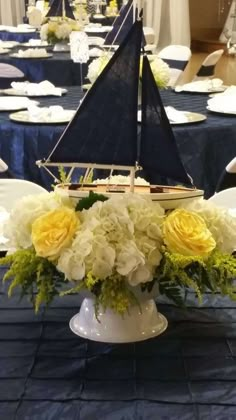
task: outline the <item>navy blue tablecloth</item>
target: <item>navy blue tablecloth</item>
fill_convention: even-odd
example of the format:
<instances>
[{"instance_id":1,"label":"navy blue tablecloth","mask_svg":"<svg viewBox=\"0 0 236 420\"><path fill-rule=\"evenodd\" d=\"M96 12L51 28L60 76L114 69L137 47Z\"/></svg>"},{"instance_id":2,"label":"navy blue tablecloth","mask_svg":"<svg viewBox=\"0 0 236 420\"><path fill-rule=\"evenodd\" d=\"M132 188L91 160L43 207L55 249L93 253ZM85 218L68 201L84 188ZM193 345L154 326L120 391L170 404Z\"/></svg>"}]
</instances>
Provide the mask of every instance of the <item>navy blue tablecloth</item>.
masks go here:
<instances>
[{"instance_id":1,"label":"navy blue tablecloth","mask_svg":"<svg viewBox=\"0 0 236 420\"><path fill-rule=\"evenodd\" d=\"M39 33L37 32L25 32L21 33L17 32L1 31L0 32L0 40L5 41L15 41L21 43L25 43L29 41L31 39L38 39L39 37Z\"/></svg>"},{"instance_id":2,"label":"navy blue tablecloth","mask_svg":"<svg viewBox=\"0 0 236 420\"><path fill-rule=\"evenodd\" d=\"M19 296L15 295L11 300L6 297L6 287L0 286L0 419L6 420L235 420L236 414L236 304L225 298L205 296L202 307L197 306L194 296L189 293L188 308L184 310L157 299L157 306L169 321L168 329L163 335L144 342L112 345L89 341L76 336L69 330L68 321L79 310L80 296L69 296L55 300L52 306L36 315L25 298L19 302Z\"/></svg>"},{"instance_id":3,"label":"navy blue tablecloth","mask_svg":"<svg viewBox=\"0 0 236 420\"><path fill-rule=\"evenodd\" d=\"M79 63L75 63L71 60L69 51L64 53L52 53L54 56L47 58L15 58L8 55L4 55L0 56L0 62L13 65L20 69L24 73L27 80L31 82L40 82L44 80L48 80L56 86L62 86L81 85L81 67L82 69L83 82L87 75L88 68L87 64L80 65ZM18 47L13 50L14 53L18 51L20 47Z\"/></svg>"},{"instance_id":4,"label":"navy blue tablecloth","mask_svg":"<svg viewBox=\"0 0 236 420\"><path fill-rule=\"evenodd\" d=\"M236 154L236 117L214 114L206 110L207 96L203 95L177 94L170 90L166 90L161 93L165 105L171 105L179 109L202 113L207 116L207 120L201 123L172 126L183 161L196 186L204 189L207 197L213 194L218 179L224 167ZM8 164L16 177L29 179L50 189L52 180L44 170L40 170L34 165L37 159L47 157L65 128L63 125L32 125L18 124L9 121L8 113L0 113L0 155ZM68 109L74 109L78 106L82 90L78 87L68 87L68 94L61 98L52 97L48 98L37 98L42 106L61 105Z\"/></svg>"}]
</instances>

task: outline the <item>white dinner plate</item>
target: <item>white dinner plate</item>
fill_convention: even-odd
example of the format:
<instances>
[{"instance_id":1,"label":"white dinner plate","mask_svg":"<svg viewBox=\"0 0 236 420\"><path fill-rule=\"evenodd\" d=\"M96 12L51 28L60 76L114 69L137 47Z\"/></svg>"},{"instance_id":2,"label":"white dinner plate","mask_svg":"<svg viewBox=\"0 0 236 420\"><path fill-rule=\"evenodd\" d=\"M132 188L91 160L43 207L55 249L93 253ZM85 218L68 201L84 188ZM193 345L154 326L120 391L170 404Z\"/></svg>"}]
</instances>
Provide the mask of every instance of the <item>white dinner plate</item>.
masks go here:
<instances>
[{"instance_id":1,"label":"white dinner plate","mask_svg":"<svg viewBox=\"0 0 236 420\"><path fill-rule=\"evenodd\" d=\"M29 42L25 42L27 43L21 43L20 47L21 46L31 48L46 48L50 45L46 42L47 43L37 44L32 44Z\"/></svg>"},{"instance_id":2,"label":"white dinner plate","mask_svg":"<svg viewBox=\"0 0 236 420\"><path fill-rule=\"evenodd\" d=\"M60 97L57 95L50 94L46 93L34 94L29 94L23 91L12 88L8 88L10 89L5 89L1 90L1 93L8 96L17 96L30 97L34 97L55 96ZM67 89L61 89L63 95L67 93Z\"/></svg>"},{"instance_id":3,"label":"white dinner plate","mask_svg":"<svg viewBox=\"0 0 236 420\"><path fill-rule=\"evenodd\" d=\"M4 48L9 49L15 48L15 47L20 45L20 43L15 41L0 41L0 48Z\"/></svg>"},{"instance_id":4,"label":"white dinner plate","mask_svg":"<svg viewBox=\"0 0 236 420\"><path fill-rule=\"evenodd\" d=\"M1 55L8 54L10 51L10 49L4 48L1 49L1 45L0 48L0 53Z\"/></svg>"},{"instance_id":5,"label":"white dinner plate","mask_svg":"<svg viewBox=\"0 0 236 420\"><path fill-rule=\"evenodd\" d=\"M49 53L45 55L44 53L44 55L32 56L22 56L17 53L12 53L14 54L10 54L10 57L14 58L27 59L36 59L49 58L53 56L53 54L49 54Z\"/></svg>"},{"instance_id":6,"label":"white dinner plate","mask_svg":"<svg viewBox=\"0 0 236 420\"><path fill-rule=\"evenodd\" d=\"M27 109L30 104L32 105L36 105L40 104L36 101L33 101L29 99L24 97L19 97L13 96L11 97L0 97L0 111L12 111L24 109Z\"/></svg>"},{"instance_id":7,"label":"white dinner plate","mask_svg":"<svg viewBox=\"0 0 236 420\"><path fill-rule=\"evenodd\" d=\"M36 29L30 28L23 28L19 27L21 28L17 27L19 28L12 27L14 28L10 28L9 27L8 32L15 33L32 33L36 32Z\"/></svg>"},{"instance_id":8,"label":"white dinner plate","mask_svg":"<svg viewBox=\"0 0 236 420\"><path fill-rule=\"evenodd\" d=\"M173 125L180 125L196 123L201 122L206 120L208 118L204 115L199 113L189 112L185 111L187 112L183 112L185 117L184 121L170 121L170 124ZM140 109L138 112L138 122L141 123L141 119L142 115ZM187 120L186 122L186 118L187 116Z\"/></svg>"},{"instance_id":9,"label":"white dinner plate","mask_svg":"<svg viewBox=\"0 0 236 420\"><path fill-rule=\"evenodd\" d=\"M205 94L218 93L223 92L226 90L226 86L221 86L214 88L204 88L200 89L195 88L191 89L192 88L186 88L183 86L176 86L174 90L177 93L182 93L180 92L187 93L192 93Z\"/></svg>"},{"instance_id":10,"label":"white dinner plate","mask_svg":"<svg viewBox=\"0 0 236 420\"><path fill-rule=\"evenodd\" d=\"M209 106L206 107L207 109L208 110L215 113L222 114L232 115L236 115L236 109L235 111L231 110L233 111L219 109L217 108L213 108Z\"/></svg>"},{"instance_id":11,"label":"white dinner plate","mask_svg":"<svg viewBox=\"0 0 236 420\"><path fill-rule=\"evenodd\" d=\"M56 115L56 118L54 114L53 119L51 118L46 119L42 120L43 119L37 119L37 117L31 117L29 111L22 111L14 113L9 116L10 120L14 121L15 122L31 124L65 124L69 122L73 117L76 111L74 110L64 110L64 112L63 113L59 113L57 117Z\"/></svg>"}]
</instances>

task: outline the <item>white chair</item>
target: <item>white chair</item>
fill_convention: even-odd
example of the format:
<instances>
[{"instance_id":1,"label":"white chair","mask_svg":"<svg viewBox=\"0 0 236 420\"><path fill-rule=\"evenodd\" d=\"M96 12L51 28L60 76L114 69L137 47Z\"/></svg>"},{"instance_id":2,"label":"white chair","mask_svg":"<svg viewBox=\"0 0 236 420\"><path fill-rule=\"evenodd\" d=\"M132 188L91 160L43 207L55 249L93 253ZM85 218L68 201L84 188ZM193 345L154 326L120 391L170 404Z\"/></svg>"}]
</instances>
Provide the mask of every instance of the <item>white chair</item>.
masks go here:
<instances>
[{"instance_id":1,"label":"white chair","mask_svg":"<svg viewBox=\"0 0 236 420\"><path fill-rule=\"evenodd\" d=\"M161 50L158 54L158 57L162 59L169 65L171 71L170 80L168 84L169 86L174 87L177 83L179 79L187 65L191 57L191 51L188 46L178 45L169 45Z\"/></svg>"},{"instance_id":2,"label":"white chair","mask_svg":"<svg viewBox=\"0 0 236 420\"><path fill-rule=\"evenodd\" d=\"M26 180L16 179L7 179L2 178L0 181L0 207L4 207L8 212L12 209L16 201L28 195L34 195L47 192L44 188L39 185Z\"/></svg>"},{"instance_id":3,"label":"white chair","mask_svg":"<svg viewBox=\"0 0 236 420\"><path fill-rule=\"evenodd\" d=\"M230 189L228 188L236 187L236 157L229 162L223 171L219 179L215 190L217 193L223 190Z\"/></svg>"},{"instance_id":4,"label":"white chair","mask_svg":"<svg viewBox=\"0 0 236 420\"><path fill-rule=\"evenodd\" d=\"M3 89L8 88L10 87L12 82L15 81L22 81L25 79L25 75L24 74L21 70L14 66L10 64L4 63L0 63L0 88Z\"/></svg>"},{"instance_id":5,"label":"white chair","mask_svg":"<svg viewBox=\"0 0 236 420\"><path fill-rule=\"evenodd\" d=\"M223 55L224 51L223 49L219 49L210 54L205 58L198 71L196 75L193 80L203 80L210 77L214 76L215 68L215 67L217 63Z\"/></svg>"},{"instance_id":6,"label":"white chair","mask_svg":"<svg viewBox=\"0 0 236 420\"><path fill-rule=\"evenodd\" d=\"M234 188L229 188L219 192L210 197L209 200L210 201L218 206L221 206L230 209L236 209L236 187L232 187Z\"/></svg>"}]
</instances>

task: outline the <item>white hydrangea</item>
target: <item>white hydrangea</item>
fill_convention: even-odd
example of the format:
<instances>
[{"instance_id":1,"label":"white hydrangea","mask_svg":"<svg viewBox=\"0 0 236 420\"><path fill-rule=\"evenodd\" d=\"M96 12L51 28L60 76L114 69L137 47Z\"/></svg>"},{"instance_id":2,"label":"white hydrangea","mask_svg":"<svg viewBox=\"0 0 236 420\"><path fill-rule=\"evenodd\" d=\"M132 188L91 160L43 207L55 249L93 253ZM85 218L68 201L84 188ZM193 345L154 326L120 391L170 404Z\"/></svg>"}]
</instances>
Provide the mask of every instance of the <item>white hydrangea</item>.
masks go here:
<instances>
[{"instance_id":1,"label":"white hydrangea","mask_svg":"<svg viewBox=\"0 0 236 420\"><path fill-rule=\"evenodd\" d=\"M47 22L46 24L42 25L41 28L40 33L40 37L42 41L47 41L48 37L48 28L49 26Z\"/></svg>"},{"instance_id":2,"label":"white hydrangea","mask_svg":"<svg viewBox=\"0 0 236 420\"><path fill-rule=\"evenodd\" d=\"M95 83L94 82L103 70L109 61L111 56L111 55L107 53L95 59L89 64L88 69L87 77L90 81L91 83Z\"/></svg>"},{"instance_id":3,"label":"white hydrangea","mask_svg":"<svg viewBox=\"0 0 236 420\"><path fill-rule=\"evenodd\" d=\"M205 221L215 240L218 248L221 252L226 253L232 253L236 248L236 218L231 216L227 208L219 207L209 201L202 199L199 200L195 200L190 203L184 207L201 215Z\"/></svg>"},{"instance_id":4,"label":"white hydrangea","mask_svg":"<svg viewBox=\"0 0 236 420\"><path fill-rule=\"evenodd\" d=\"M157 57L155 57L155 59L150 62L150 64L154 77L155 80L158 87L162 88L166 87L170 79L170 69L167 63L164 62L161 58Z\"/></svg>"},{"instance_id":5,"label":"white hydrangea","mask_svg":"<svg viewBox=\"0 0 236 420\"><path fill-rule=\"evenodd\" d=\"M126 277L131 286L152 280L155 268L160 264L161 258L161 227L164 211L159 205L153 204L151 200L136 194L125 194L115 196L104 202L98 201L89 210L83 210L80 216L81 224L74 240L70 248L64 250L59 258L57 267L59 271L63 272L68 280L82 280L84 276L90 272L95 276L101 279L106 279L116 272L122 276ZM149 218L150 222L146 219Z\"/></svg>"},{"instance_id":6,"label":"white hydrangea","mask_svg":"<svg viewBox=\"0 0 236 420\"><path fill-rule=\"evenodd\" d=\"M71 26L67 23L63 22L65 23L58 24L57 29L56 27L55 35L58 40L68 40L71 32L72 32L72 30Z\"/></svg>"},{"instance_id":7,"label":"white hydrangea","mask_svg":"<svg viewBox=\"0 0 236 420\"><path fill-rule=\"evenodd\" d=\"M57 194L53 192L51 193L44 193L36 195L30 195L23 198L18 202L11 212L9 219L4 228L4 233L5 237L9 239L9 244L14 248L27 248L32 246L31 233L32 227L32 223L40 216L63 205L71 207L71 203L69 199L66 195L62 194Z\"/></svg>"},{"instance_id":8,"label":"white hydrangea","mask_svg":"<svg viewBox=\"0 0 236 420\"><path fill-rule=\"evenodd\" d=\"M115 175L108 178L102 179L97 179L93 181L94 184L109 185L130 185L131 181L131 180L130 176L116 175ZM141 185L139 186L145 185L149 186L151 184L144 179L140 177L136 177L134 181L135 185Z\"/></svg>"}]
</instances>

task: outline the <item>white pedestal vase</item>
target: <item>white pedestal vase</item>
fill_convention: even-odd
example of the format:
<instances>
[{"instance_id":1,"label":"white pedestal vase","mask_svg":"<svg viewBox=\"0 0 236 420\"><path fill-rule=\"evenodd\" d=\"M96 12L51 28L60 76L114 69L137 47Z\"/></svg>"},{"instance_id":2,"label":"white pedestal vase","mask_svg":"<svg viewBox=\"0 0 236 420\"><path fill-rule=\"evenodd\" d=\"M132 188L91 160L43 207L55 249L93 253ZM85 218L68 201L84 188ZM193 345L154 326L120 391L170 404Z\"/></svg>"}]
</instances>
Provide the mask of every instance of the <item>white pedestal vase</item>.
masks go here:
<instances>
[{"instance_id":1,"label":"white pedestal vase","mask_svg":"<svg viewBox=\"0 0 236 420\"><path fill-rule=\"evenodd\" d=\"M69 42L67 39L65 42L59 42L55 44L53 48L53 52L68 52L70 51L70 47Z\"/></svg>"},{"instance_id":2,"label":"white pedestal vase","mask_svg":"<svg viewBox=\"0 0 236 420\"><path fill-rule=\"evenodd\" d=\"M140 305L131 306L128 312L123 317L109 309L105 311L100 308L96 317L94 308L95 298L91 297L84 299L81 306L80 312L73 317L70 322L70 327L73 332L81 337L96 341L112 343L125 343L141 341L160 335L167 327L168 323L165 317L157 311L156 305L154 299L148 299L140 302Z\"/></svg>"}]
</instances>

